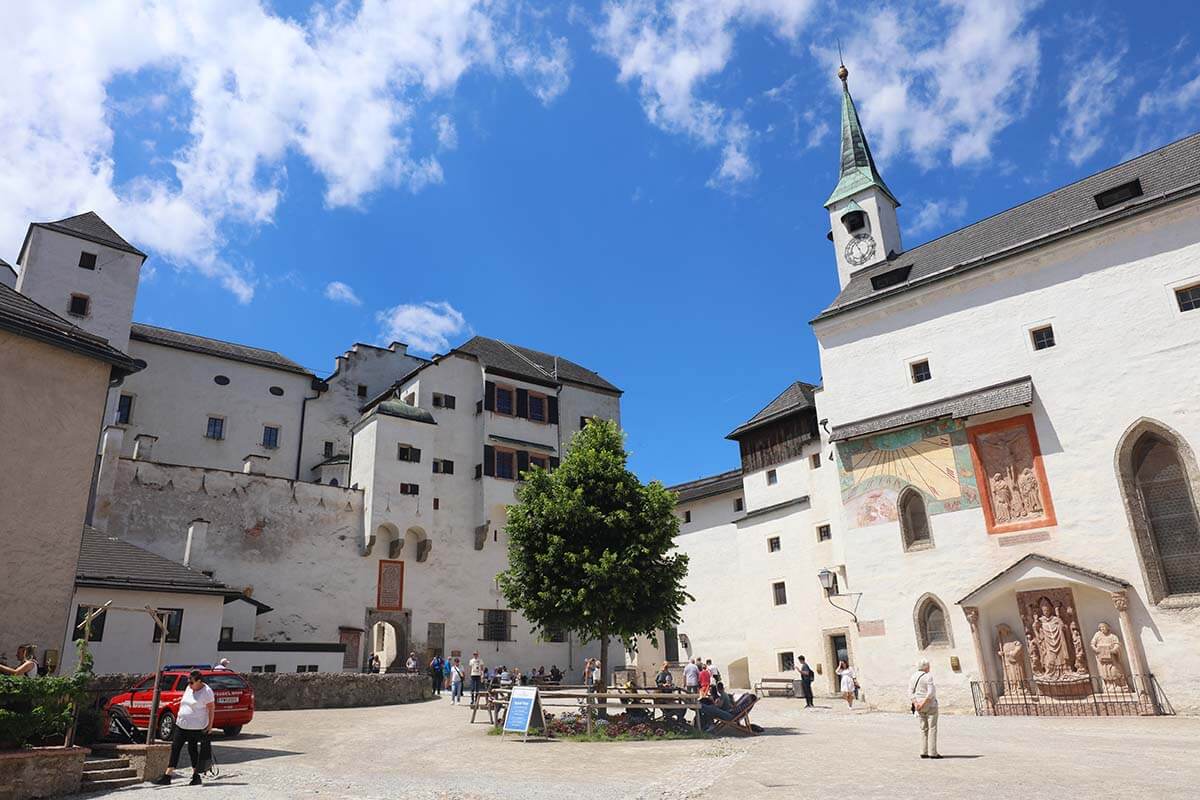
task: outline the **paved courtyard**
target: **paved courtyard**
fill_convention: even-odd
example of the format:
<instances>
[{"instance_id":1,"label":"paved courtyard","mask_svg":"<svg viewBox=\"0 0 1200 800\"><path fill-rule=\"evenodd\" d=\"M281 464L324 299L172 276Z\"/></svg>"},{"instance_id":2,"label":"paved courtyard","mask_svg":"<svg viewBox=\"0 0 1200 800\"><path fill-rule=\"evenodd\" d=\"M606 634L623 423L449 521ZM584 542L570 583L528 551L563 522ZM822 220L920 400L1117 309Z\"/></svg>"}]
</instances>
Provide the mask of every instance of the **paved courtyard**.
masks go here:
<instances>
[{"instance_id":1,"label":"paved courtyard","mask_svg":"<svg viewBox=\"0 0 1200 800\"><path fill-rule=\"evenodd\" d=\"M487 724L468 725L470 711L441 700L411 705L355 709L261 712L240 738L215 745L222 776L199 789L177 782L170 787L135 787L115 794L164 798L198 794L205 800L257 798L435 798L541 800L642 800L702 797L708 800L767 798L947 798L992 797L1017 800L1146 796L1158 800L1197 798L1200 785L1200 717L1113 719L1062 719L942 717L942 762L917 759L918 732L915 720L907 715L847 710L837 701L820 701L824 707L807 712L791 699L774 698L761 701L752 717L768 731L755 739L621 743L524 742L487 735Z\"/></svg>"}]
</instances>

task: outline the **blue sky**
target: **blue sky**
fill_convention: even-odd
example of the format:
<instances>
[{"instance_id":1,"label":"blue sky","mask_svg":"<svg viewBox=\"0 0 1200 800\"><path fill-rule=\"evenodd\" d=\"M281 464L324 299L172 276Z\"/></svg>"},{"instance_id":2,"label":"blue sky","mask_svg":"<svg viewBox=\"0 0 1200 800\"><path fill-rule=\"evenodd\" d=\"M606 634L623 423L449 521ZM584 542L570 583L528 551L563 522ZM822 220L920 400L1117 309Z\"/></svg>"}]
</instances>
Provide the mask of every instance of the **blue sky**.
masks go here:
<instances>
[{"instance_id":1,"label":"blue sky","mask_svg":"<svg viewBox=\"0 0 1200 800\"><path fill-rule=\"evenodd\" d=\"M904 243L910 247L1200 128L1200 12L1192 3L1166 2L1141 15L1127 3L958 2L847 4L777 0L671 0L576 4L452 0L415 3L176 4L165 0L70 10L48 3L0 10L4 29L24 31L8 61L16 66L0 93L7 131L0 145L0 256L14 261L26 223L94 209L152 256L139 292L136 320L279 350L322 375L353 341L385 343L394 336L428 352L457 344L474 332L561 354L598 371L624 389L623 412L634 467L643 477L678 482L737 466L736 445L722 438L795 379L821 380L809 321L837 292L823 202L835 182L838 115L835 41L841 39L852 87L885 179L900 198Z\"/></svg>"}]
</instances>

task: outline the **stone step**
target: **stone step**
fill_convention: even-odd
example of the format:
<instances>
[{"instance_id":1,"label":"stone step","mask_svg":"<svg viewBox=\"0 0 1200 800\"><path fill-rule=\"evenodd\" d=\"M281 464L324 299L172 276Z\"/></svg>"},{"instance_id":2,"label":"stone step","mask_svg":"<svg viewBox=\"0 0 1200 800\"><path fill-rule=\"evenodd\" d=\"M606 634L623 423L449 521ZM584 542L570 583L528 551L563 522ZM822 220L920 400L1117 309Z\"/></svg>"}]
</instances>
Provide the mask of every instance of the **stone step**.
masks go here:
<instances>
[{"instance_id":1,"label":"stone step","mask_svg":"<svg viewBox=\"0 0 1200 800\"><path fill-rule=\"evenodd\" d=\"M80 794L89 794L107 792L112 790L141 784L143 781L138 777L127 777L98 781L91 781L82 783L80 789Z\"/></svg>"},{"instance_id":2,"label":"stone step","mask_svg":"<svg viewBox=\"0 0 1200 800\"><path fill-rule=\"evenodd\" d=\"M123 768L119 768L96 770L85 770L82 775L82 780L89 783L101 783L110 780L137 777L137 771L129 766Z\"/></svg>"},{"instance_id":3,"label":"stone step","mask_svg":"<svg viewBox=\"0 0 1200 800\"><path fill-rule=\"evenodd\" d=\"M107 758L92 758L85 760L83 767L83 772L122 768L126 768L130 766L129 758L117 757L111 757Z\"/></svg>"}]
</instances>

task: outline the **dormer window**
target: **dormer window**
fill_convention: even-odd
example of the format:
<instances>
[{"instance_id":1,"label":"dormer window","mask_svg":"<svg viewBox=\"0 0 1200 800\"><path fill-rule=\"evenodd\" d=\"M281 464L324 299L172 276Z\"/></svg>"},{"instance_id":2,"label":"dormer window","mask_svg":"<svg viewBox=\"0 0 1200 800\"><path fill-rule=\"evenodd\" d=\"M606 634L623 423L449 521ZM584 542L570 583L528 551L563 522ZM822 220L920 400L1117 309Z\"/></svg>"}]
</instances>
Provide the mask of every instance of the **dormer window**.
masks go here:
<instances>
[{"instance_id":1,"label":"dormer window","mask_svg":"<svg viewBox=\"0 0 1200 800\"><path fill-rule=\"evenodd\" d=\"M877 291L892 287L903 283L907 280L912 268L912 264L906 266L884 272L871 277L872 288Z\"/></svg>"},{"instance_id":2,"label":"dormer window","mask_svg":"<svg viewBox=\"0 0 1200 800\"><path fill-rule=\"evenodd\" d=\"M841 217L841 221L848 233L853 233L862 230L866 227L866 215L864 211L860 210L853 210L848 212Z\"/></svg>"},{"instance_id":3,"label":"dormer window","mask_svg":"<svg viewBox=\"0 0 1200 800\"><path fill-rule=\"evenodd\" d=\"M97 254L85 252L81 252L78 266L83 269L94 270L96 269Z\"/></svg>"},{"instance_id":4,"label":"dormer window","mask_svg":"<svg viewBox=\"0 0 1200 800\"><path fill-rule=\"evenodd\" d=\"M1143 190L1139 178L1096 194L1094 198L1098 209L1102 210L1112 207L1143 194Z\"/></svg>"}]
</instances>

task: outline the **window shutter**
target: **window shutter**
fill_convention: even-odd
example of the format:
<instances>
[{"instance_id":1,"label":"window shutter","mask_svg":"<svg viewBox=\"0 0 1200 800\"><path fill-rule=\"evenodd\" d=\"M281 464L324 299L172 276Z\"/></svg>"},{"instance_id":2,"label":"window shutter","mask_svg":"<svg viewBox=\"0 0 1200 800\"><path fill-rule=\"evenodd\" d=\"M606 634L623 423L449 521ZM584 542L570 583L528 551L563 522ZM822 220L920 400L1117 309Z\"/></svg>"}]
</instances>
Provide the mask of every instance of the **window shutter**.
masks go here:
<instances>
[{"instance_id":1,"label":"window shutter","mask_svg":"<svg viewBox=\"0 0 1200 800\"><path fill-rule=\"evenodd\" d=\"M494 447L485 444L484 451L484 456L483 471L486 476L494 476L495 472L495 466Z\"/></svg>"},{"instance_id":2,"label":"window shutter","mask_svg":"<svg viewBox=\"0 0 1200 800\"><path fill-rule=\"evenodd\" d=\"M443 404L445 408L450 409L455 409L455 397L450 395L443 396Z\"/></svg>"},{"instance_id":3,"label":"window shutter","mask_svg":"<svg viewBox=\"0 0 1200 800\"><path fill-rule=\"evenodd\" d=\"M419 463L421 459L421 450L417 448L409 448L410 460L415 463Z\"/></svg>"},{"instance_id":4,"label":"window shutter","mask_svg":"<svg viewBox=\"0 0 1200 800\"><path fill-rule=\"evenodd\" d=\"M558 398L554 396L547 397L548 407L548 422L551 424L558 424L559 420L559 407Z\"/></svg>"},{"instance_id":5,"label":"window shutter","mask_svg":"<svg viewBox=\"0 0 1200 800\"><path fill-rule=\"evenodd\" d=\"M413 495L419 495L419 484L410 484L410 493Z\"/></svg>"},{"instance_id":6,"label":"window shutter","mask_svg":"<svg viewBox=\"0 0 1200 800\"><path fill-rule=\"evenodd\" d=\"M482 476L482 464L475 464L475 472L474 479L479 480Z\"/></svg>"},{"instance_id":7,"label":"window shutter","mask_svg":"<svg viewBox=\"0 0 1200 800\"><path fill-rule=\"evenodd\" d=\"M432 463L432 471L435 475L442 471L441 466L441 462L436 459Z\"/></svg>"},{"instance_id":8,"label":"window shutter","mask_svg":"<svg viewBox=\"0 0 1200 800\"><path fill-rule=\"evenodd\" d=\"M550 470L557 469L560 463L559 458L553 456L549 458L549 464Z\"/></svg>"},{"instance_id":9,"label":"window shutter","mask_svg":"<svg viewBox=\"0 0 1200 800\"><path fill-rule=\"evenodd\" d=\"M528 390L521 388L516 388L516 416L524 418L528 418L528 401L529 397Z\"/></svg>"},{"instance_id":10,"label":"window shutter","mask_svg":"<svg viewBox=\"0 0 1200 800\"><path fill-rule=\"evenodd\" d=\"M490 411L495 411L495 383L488 380L485 384L484 409Z\"/></svg>"},{"instance_id":11,"label":"window shutter","mask_svg":"<svg viewBox=\"0 0 1200 800\"><path fill-rule=\"evenodd\" d=\"M442 472L445 474L454 474L454 462L449 460L442 460Z\"/></svg>"},{"instance_id":12,"label":"window shutter","mask_svg":"<svg viewBox=\"0 0 1200 800\"><path fill-rule=\"evenodd\" d=\"M517 470L518 476L529 469L529 451L517 451Z\"/></svg>"}]
</instances>

